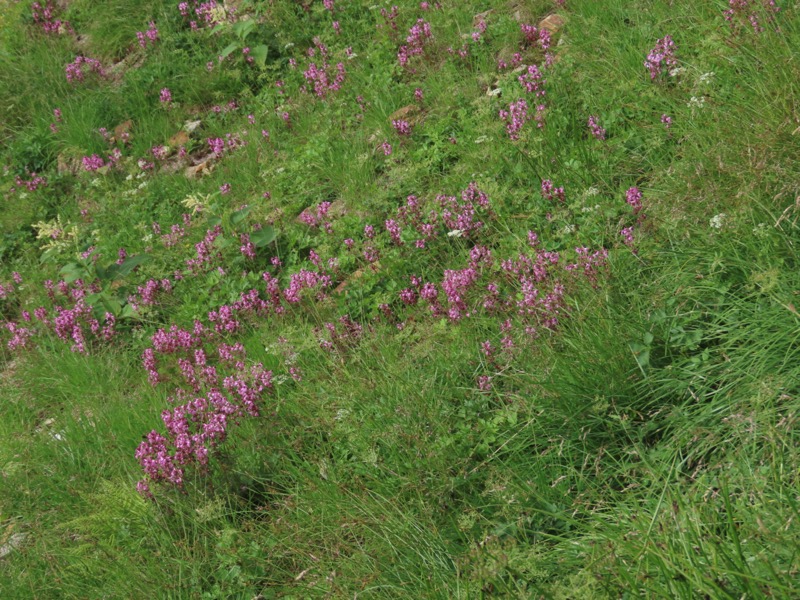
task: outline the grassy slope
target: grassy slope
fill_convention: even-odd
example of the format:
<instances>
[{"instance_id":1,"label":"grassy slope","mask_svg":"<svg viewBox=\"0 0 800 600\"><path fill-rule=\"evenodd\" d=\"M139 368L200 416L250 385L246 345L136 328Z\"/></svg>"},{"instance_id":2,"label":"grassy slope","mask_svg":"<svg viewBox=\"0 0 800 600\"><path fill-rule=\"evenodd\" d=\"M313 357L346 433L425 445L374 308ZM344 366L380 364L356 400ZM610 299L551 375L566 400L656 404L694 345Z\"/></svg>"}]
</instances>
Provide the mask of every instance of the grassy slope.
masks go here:
<instances>
[{"instance_id":1,"label":"grassy slope","mask_svg":"<svg viewBox=\"0 0 800 600\"><path fill-rule=\"evenodd\" d=\"M107 289L123 303L135 286L180 270L206 232L208 213L225 217L249 202L245 225L273 221L278 238L247 263L226 219L225 278L210 272L181 282L154 307L122 319L116 340L76 354L52 333L36 337L25 352L0 350L0 544L27 534L19 548L0 561L3 597L412 597L749 597L797 597L798 334L797 298L798 66L800 14L790 1L776 18L781 30L731 32L721 16L727 2L567 0L553 67L547 70L546 127L528 124L519 142L509 141L497 112L522 94L514 73L498 73L496 58L509 56L522 42L516 15L529 24L554 11L552 2L465 1L427 12L401 1L396 34L369 3L339 1L335 18L317 2L240 3L260 24L246 43L271 45L266 67L204 65L237 38L234 29L191 32L171 3L154 0L74 1L64 15L86 39L43 35L30 20L28 2L3 4L0 82L6 190L28 169L47 175L49 186L34 192L6 192L0 208L0 284L19 271L25 284L0 305L1 318L16 321L22 308L52 307L41 285L91 244L110 262L120 247L153 260ZM257 418L244 419L220 448L208 474L191 473L183 491L153 485L156 502L142 500L134 487L142 472L133 454L143 435L160 424L171 386L149 384L140 358L157 327L185 326L259 283L265 269L286 281L299 268L312 269L310 250L340 260L335 285L347 281L345 290L319 302L310 297L281 317L254 320L231 339L274 370L279 381ZM576 246L609 249L608 268L596 284L572 283L560 327L533 340L518 335L516 352L493 361L480 352L484 339L500 345L499 317L482 312L456 323L400 306L398 295L413 274L440 283L444 270L465 268L473 241L442 235L424 251L392 245L382 226L411 193L427 200L460 193L471 180L490 195L492 210L478 239L500 259L524 253L527 230L536 230L545 248L570 256ZM192 118L202 119L202 132L187 148L200 153L207 138L242 132L248 144L197 181L162 172L139 179L136 162ZM348 69L344 86L323 102L299 91L308 48L317 34ZM57 159L109 153L97 128L112 128L130 118L134 128L119 169L104 173L56 173ZM111 80L68 86L62 68L81 52L110 64L123 57L137 65ZM356 345L332 354L320 348L314 330L346 313L368 328ZM413 74L398 67L395 53L418 16L430 21L435 37ZM151 232L150 223L180 224L186 195L211 195L179 245L166 249ZM642 63L658 38L674 37L682 73L651 82ZM330 236L295 220L301 211L329 199L345 207ZM44 253L31 225L58 218L77 227L76 238ZM636 255L622 244L619 229L634 223L624 191L635 184L644 192L645 221L636 228ZM418 86L425 96L409 139L393 132L389 115L410 103ZM375 225L381 260L374 270L341 243L348 236L362 249L364 223ZM463 62L446 53L475 28L473 16L488 10L486 34ZM143 52L131 49L151 18L159 25L160 41ZM567 202L556 206L538 193L543 178L566 187ZM604 143L588 135L587 116L596 114L609 136ZM379 304L390 303L406 328L380 319ZM56 106L64 113L57 135L48 129ZM171 109L157 101L162 87L173 90ZM240 108L216 114L210 108L233 99ZM479 391L479 376L492 376L492 391ZM291 381L289 366L301 368L302 382ZM542 60L541 52L529 49L525 62ZM269 266L273 254L284 261L281 271ZM379 147L384 139L394 147L388 158ZM485 94L499 80L500 98Z\"/></svg>"}]
</instances>

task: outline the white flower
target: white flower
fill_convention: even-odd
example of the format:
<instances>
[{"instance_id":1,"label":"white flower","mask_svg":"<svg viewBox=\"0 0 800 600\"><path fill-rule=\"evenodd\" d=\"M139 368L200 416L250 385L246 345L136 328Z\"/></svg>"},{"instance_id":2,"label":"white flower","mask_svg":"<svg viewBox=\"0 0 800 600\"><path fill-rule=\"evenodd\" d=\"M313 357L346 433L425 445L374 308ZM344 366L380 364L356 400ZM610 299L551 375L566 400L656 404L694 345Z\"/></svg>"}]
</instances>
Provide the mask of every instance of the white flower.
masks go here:
<instances>
[{"instance_id":1,"label":"white flower","mask_svg":"<svg viewBox=\"0 0 800 600\"><path fill-rule=\"evenodd\" d=\"M465 231L456 229L449 232L447 233L448 237L461 237Z\"/></svg>"},{"instance_id":2,"label":"white flower","mask_svg":"<svg viewBox=\"0 0 800 600\"><path fill-rule=\"evenodd\" d=\"M474 142L476 144L480 144L485 142L489 139L488 136L484 135L482 135L475 139Z\"/></svg>"},{"instance_id":3,"label":"white flower","mask_svg":"<svg viewBox=\"0 0 800 600\"><path fill-rule=\"evenodd\" d=\"M675 77L680 74L684 72L685 69L681 67L677 67L669 71L669 75L673 77Z\"/></svg>"},{"instance_id":4,"label":"white flower","mask_svg":"<svg viewBox=\"0 0 800 600\"><path fill-rule=\"evenodd\" d=\"M707 72L709 73L705 73L700 76L699 81L702 84L709 84L713 78L715 74L714 72Z\"/></svg>"},{"instance_id":5,"label":"white flower","mask_svg":"<svg viewBox=\"0 0 800 600\"><path fill-rule=\"evenodd\" d=\"M727 219L727 215L724 213L720 213L711 218L709 222L710 227L719 230L721 229L723 225L725 220Z\"/></svg>"},{"instance_id":6,"label":"white flower","mask_svg":"<svg viewBox=\"0 0 800 600\"><path fill-rule=\"evenodd\" d=\"M694 108L703 108L705 103L705 97L703 96L698 97L692 96L687 104L687 107Z\"/></svg>"},{"instance_id":7,"label":"white flower","mask_svg":"<svg viewBox=\"0 0 800 600\"><path fill-rule=\"evenodd\" d=\"M502 92L501 88L498 87L491 90L487 91L487 95L492 97L500 95Z\"/></svg>"},{"instance_id":8,"label":"white flower","mask_svg":"<svg viewBox=\"0 0 800 600\"><path fill-rule=\"evenodd\" d=\"M576 226L573 224L567 224L564 228L563 230L565 234L569 234L574 233L575 229L576 231Z\"/></svg>"}]
</instances>

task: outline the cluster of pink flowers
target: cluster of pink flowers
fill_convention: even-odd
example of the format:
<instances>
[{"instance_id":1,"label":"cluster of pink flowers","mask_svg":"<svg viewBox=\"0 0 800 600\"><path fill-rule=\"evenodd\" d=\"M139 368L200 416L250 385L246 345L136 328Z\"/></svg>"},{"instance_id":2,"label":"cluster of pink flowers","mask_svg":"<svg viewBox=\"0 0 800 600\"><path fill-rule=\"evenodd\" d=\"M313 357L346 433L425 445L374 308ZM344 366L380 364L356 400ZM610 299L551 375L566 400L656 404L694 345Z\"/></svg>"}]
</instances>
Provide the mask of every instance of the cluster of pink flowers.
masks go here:
<instances>
[{"instance_id":1,"label":"cluster of pink flowers","mask_svg":"<svg viewBox=\"0 0 800 600\"><path fill-rule=\"evenodd\" d=\"M507 134L512 141L518 140L522 129L525 123L530 119L528 111L528 103L523 97L515 101L510 103L508 110L502 109L499 112L499 117L505 122Z\"/></svg>"},{"instance_id":2,"label":"cluster of pink flowers","mask_svg":"<svg viewBox=\"0 0 800 600\"><path fill-rule=\"evenodd\" d=\"M522 54L518 52L513 54L510 63L502 59L498 59L497 63L497 67L499 71L505 70L509 68L514 68L521 64L523 60Z\"/></svg>"},{"instance_id":3,"label":"cluster of pink flowers","mask_svg":"<svg viewBox=\"0 0 800 600\"><path fill-rule=\"evenodd\" d=\"M176 223L171 225L170 232L166 234L162 234L160 225L157 222L152 224L153 233L160 236L161 241L165 248L169 248L174 246L187 235L187 229L191 224L191 215L185 213L182 215L183 219L183 226Z\"/></svg>"},{"instance_id":4,"label":"cluster of pink flowers","mask_svg":"<svg viewBox=\"0 0 800 600\"><path fill-rule=\"evenodd\" d=\"M324 99L331 93L340 90L345 78L346 72L343 62L338 62L333 70L328 62L329 52L327 48L319 39L315 38L314 43L316 48L310 48L308 52L310 58L315 57L318 51L322 63L318 66L315 62L310 62L303 76L309 84L313 84L314 93L319 99Z\"/></svg>"},{"instance_id":5,"label":"cluster of pink flowers","mask_svg":"<svg viewBox=\"0 0 800 600\"><path fill-rule=\"evenodd\" d=\"M162 412L165 434L152 430L138 447L135 454L146 476L137 485L138 490L145 498L153 498L151 484L164 483L181 488L184 484L187 468L196 468L203 472L207 471L211 454L227 438L229 426L248 416L257 417L260 413L260 403L273 386L273 374L260 363L246 364L246 352L241 344L228 345L219 340L217 350L219 358L215 365L203 345L214 342L212 335L201 323L195 322L194 332L175 329L169 333L160 330L153 337L153 346L143 353L143 363L153 386L168 379L170 375L164 367L160 371L155 354L174 354L177 365L177 380L172 401L183 400L183 403ZM194 397L186 401L189 392Z\"/></svg>"},{"instance_id":6,"label":"cluster of pink flowers","mask_svg":"<svg viewBox=\"0 0 800 600\"><path fill-rule=\"evenodd\" d=\"M167 278L159 280L153 279L148 280L143 286L137 286L137 294L129 297L128 302L133 306L134 310L138 310L138 306L152 306L156 304L158 299L158 295L171 293L173 289L172 282Z\"/></svg>"},{"instance_id":7,"label":"cluster of pink flowers","mask_svg":"<svg viewBox=\"0 0 800 600\"><path fill-rule=\"evenodd\" d=\"M599 125L597 116L591 115L588 119L587 125L590 130L592 136L596 139L602 141L606 139L606 130Z\"/></svg>"},{"instance_id":8,"label":"cluster of pink flowers","mask_svg":"<svg viewBox=\"0 0 800 600\"><path fill-rule=\"evenodd\" d=\"M401 119L392 120L392 125L395 130L399 135L404 136L410 136L412 132L412 128L409 122Z\"/></svg>"},{"instance_id":9,"label":"cluster of pink flowers","mask_svg":"<svg viewBox=\"0 0 800 600\"><path fill-rule=\"evenodd\" d=\"M475 182L471 182L466 189L461 192L460 200L452 196L438 195L437 200L442 209L441 216L446 227L452 231L460 232L459 236L469 237L470 234L479 230L483 227L483 222L476 218L479 211L484 212L489 211L489 202L488 195L479 189Z\"/></svg>"},{"instance_id":10,"label":"cluster of pink flowers","mask_svg":"<svg viewBox=\"0 0 800 600\"><path fill-rule=\"evenodd\" d=\"M149 28L144 32L136 32L136 35L139 46L143 49L147 47L148 43L153 45L159 40L159 33L154 21L149 22Z\"/></svg>"},{"instance_id":11,"label":"cluster of pink flowers","mask_svg":"<svg viewBox=\"0 0 800 600\"><path fill-rule=\"evenodd\" d=\"M423 204L417 196L413 195L408 196L405 205L398 208L397 219L389 219L384 223L393 243L399 246L403 245L401 237L403 225L415 231L419 238L415 240L414 246L419 249L424 249L429 241L434 240L443 227L452 236L468 238L478 232L484 225L481 218L490 214L489 199L485 192L481 191L474 182L471 182L458 198L454 196L438 195L434 206L438 206L438 211L431 206L426 214L423 210ZM371 226L366 226L370 229L365 228L365 237L370 238L373 234Z\"/></svg>"},{"instance_id":12,"label":"cluster of pink flowers","mask_svg":"<svg viewBox=\"0 0 800 600\"><path fill-rule=\"evenodd\" d=\"M559 253L538 249L538 238L534 232L528 232L529 244L534 250L534 255L520 254L516 259L494 260L490 249L479 245L471 248L468 266L461 269L445 269L440 287L415 276L410 277L412 286L399 291L400 304L409 310L421 301L427 304L431 314L437 318L446 316L453 322L474 316L482 312L503 318L501 326L501 346L503 353L514 350L513 321L517 320L526 337L535 338L542 329L554 331L566 309L565 299L568 284L584 279L596 284L600 272L606 265L607 253L605 249L594 251L581 247L575 249L575 262L563 264ZM488 342L482 345L482 350L492 363L497 357L497 349ZM566 276L563 280L558 277L559 272Z\"/></svg>"},{"instance_id":13,"label":"cluster of pink flowers","mask_svg":"<svg viewBox=\"0 0 800 600\"><path fill-rule=\"evenodd\" d=\"M43 31L48 34L58 34L64 31L73 31L68 21L62 21L55 16L56 8L52 2L49 0L43 4L39 2L35 2L31 5L33 22L40 26Z\"/></svg>"},{"instance_id":14,"label":"cluster of pink flowers","mask_svg":"<svg viewBox=\"0 0 800 600\"><path fill-rule=\"evenodd\" d=\"M306 209L300 214L298 218L302 223L315 228L321 227L329 234L333 233L332 224L326 219L331 206L331 202L326 201L317 205L314 210Z\"/></svg>"},{"instance_id":15,"label":"cluster of pink flowers","mask_svg":"<svg viewBox=\"0 0 800 600\"><path fill-rule=\"evenodd\" d=\"M676 45L669 34L663 38L658 40L655 46L649 53L644 63L645 68L648 70L651 80L655 80L663 72L664 66L668 69L677 66L677 59L675 55Z\"/></svg>"},{"instance_id":16,"label":"cluster of pink flowers","mask_svg":"<svg viewBox=\"0 0 800 600\"><path fill-rule=\"evenodd\" d=\"M224 138L207 138L207 142L211 151L213 152L216 157L220 157L225 153L234 151L243 147L248 143L235 134L228 133Z\"/></svg>"},{"instance_id":17,"label":"cluster of pink flowers","mask_svg":"<svg viewBox=\"0 0 800 600\"><path fill-rule=\"evenodd\" d=\"M391 30L396 31L398 27L396 21L399 14L399 8L394 4L389 11L384 8L380 8L380 14L384 20L385 24L389 25ZM382 27L381 24L377 24L379 29Z\"/></svg>"},{"instance_id":18,"label":"cluster of pink flowers","mask_svg":"<svg viewBox=\"0 0 800 600\"><path fill-rule=\"evenodd\" d=\"M100 62L96 59L78 55L72 63L65 65L65 73L67 81L71 83L83 82L88 72L101 77L105 76L105 72Z\"/></svg>"},{"instance_id":19,"label":"cluster of pink flowers","mask_svg":"<svg viewBox=\"0 0 800 600\"><path fill-rule=\"evenodd\" d=\"M742 23L749 23L755 33L758 34L764 31L764 27L761 23L761 18L765 18L766 22L773 23L775 15L781 10L776 4L774 0L733 0L729 0L729 8L723 12L724 17L733 31L736 33L740 30Z\"/></svg>"},{"instance_id":20,"label":"cluster of pink flowers","mask_svg":"<svg viewBox=\"0 0 800 600\"><path fill-rule=\"evenodd\" d=\"M524 47L537 46L544 52L545 61L543 66L548 67L552 65L554 60L553 54L549 52L552 42L550 31L545 28L540 29L532 25L520 24L520 28L524 36Z\"/></svg>"},{"instance_id":21,"label":"cluster of pink flowers","mask_svg":"<svg viewBox=\"0 0 800 600\"><path fill-rule=\"evenodd\" d=\"M105 161L97 154L93 154L90 156L85 156L82 158L82 162L84 169L88 172L93 172L98 170L106 165Z\"/></svg>"},{"instance_id":22,"label":"cluster of pink flowers","mask_svg":"<svg viewBox=\"0 0 800 600\"><path fill-rule=\"evenodd\" d=\"M248 259L253 260L256 258L256 248L250 239L249 234L243 232L240 236L240 253Z\"/></svg>"},{"instance_id":23,"label":"cluster of pink flowers","mask_svg":"<svg viewBox=\"0 0 800 600\"><path fill-rule=\"evenodd\" d=\"M632 209L634 214L637 218L636 225L640 225L647 216L642 211L643 206L642 201L642 192L636 187L630 187L626 193L626 202ZM623 237L623 241L626 246L630 247L635 254L637 250L634 245L634 238L635 226L624 227L619 233Z\"/></svg>"},{"instance_id":24,"label":"cluster of pink flowers","mask_svg":"<svg viewBox=\"0 0 800 600\"><path fill-rule=\"evenodd\" d=\"M566 271L578 271L583 273L587 280L596 286L600 271L606 267L608 255L608 250L604 248L592 252L588 247L575 247L576 258L576 262L568 264L564 267Z\"/></svg>"},{"instance_id":25,"label":"cluster of pink flowers","mask_svg":"<svg viewBox=\"0 0 800 600\"><path fill-rule=\"evenodd\" d=\"M222 256L219 250L215 250L215 241L222 233L222 227L217 224L214 228L207 230L206 235L203 240L195 244L196 257L186 261L187 265L192 272L196 272L213 267L214 263L221 261Z\"/></svg>"},{"instance_id":26,"label":"cluster of pink flowers","mask_svg":"<svg viewBox=\"0 0 800 600\"><path fill-rule=\"evenodd\" d=\"M216 1L212 0L206 1L194 0L183 1L178 4L178 9L182 17L189 20L189 25L192 30L197 30L203 26L213 28L220 23L217 19L220 13L217 9L219 5ZM224 13L230 22L235 21L235 8L226 5ZM196 18L191 18L193 13Z\"/></svg>"},{"instance_id":27,"label":"cluster of pink flowers","mask_svg":"<svg viewBox=\"0 0 800 600\"><path fill-rule=\"evenodd\" d=\"M102 321L94 317L92 308L85 300L87 293L96 293L100 290L96 284L87 285L79 278L71 285L61 280L57 286L48 280L43 284L54 306L52 318L48 309L42 306L35 309L32 316L27 310L21 311L21 319L26 325L10 321L3 326L12 335L6 345L11 350L24 349L29 347L28 343L31 338L53 331L58 339L70 344L72 352L87 353L87 346L93 340L101 340L107 342L113 339L115 335L116 318L110 313L105 313ZM14 290L13 286L0 286L0 299L6 299ZM18 285L23 282L18 273L13 273L14 282ZM34 318L40 325L34 326Z\"/></svg>"},{"instance_id":28,"label":"cluster of pink flowers","mask_svg":"<svg viewBox=\"0 0 800 600\"><path fill-rule=\"evenodd\" d=\"M352 320L350 316L346 314L339 318L337 323L325 322L322 329L316 328L314 332L319 344L322 349L343 354L348 350L356 346L362 337L364 332L363 327L358 323ZM327 338L323 335L327 332Z\"/></svg>"},{"instance_id":29,"label":"cluster of pink flowers","mask_svg":"<svg viewBox=\"0 0 800 600\"><path fill-rule=\"evenodd\" d=\"M169 88L163 88L160 92L159 99L161 103L167 105L172 102L172 96L171 92Z\"/></svg>"},{"instance_id":30,"label":"cluster of pink flowers","mask_svg":"<svg viewBox=\"0 0 800 600\"><path fill-rule=\"evenodd\" d=\"M387 219L385 222L385 227L390 236L391 239L394 244L400 246L404 244L401 238L402 230L400 226L396 220L392 219Z\"/></svg>"},{"instance_id":31,"label":"cluster of pink flowers","mask_svg":"<svg viewBox=\"0 0 800 600\"><path fill-rule=\"evenodd\" d=\"M324 290L330 286L332 281L329 275L322 274L318 272L301 269L300 271L290 276L289 287L284 290L283 295L286 301L291 304L298 304L302 299L301 295L302 291L307 289L316 291L316 297L319 299L325 297Z\"/></svg>"},{"instance_id":32,"label":"cluster of pink flowers","mask_svg":"<svg viewBox=\"0 0 800 600\"><path fill-rule=\"evenodd\" d=\"M564 203L566 199L564 187L560 187L556 188L551 180L543 180L541 184L541 193L543 198L548 201L557 201L561 203Z\"/></svg>"},{"instance_id":33,"label":"cluster of pink flowers","mask_svg":"<svg viewBox=\"0 0 800 600\"><path fill-rule=\"evenodd\" d=\"M533 95L535 103L537 101L535 119L540 128L544 126L543 115L546 107L541 100L546 94L545 86L546 82L539 69L536 65L530 65L524 74L518 76L518 79L527 93Z\"/></svg>"},{"instance_id":34,"label":"cluster of pink flowers","mask_svg":"<svg viewBox=\"0 0 800 600\"><path fill-rule=\"evenodd\" d=\"M400 66L405 68L408 67L409 62L412 57L423 55L425 45L434 38L431 29L430 24L421 18L409 29L409 34L406 39L406 44L401 46L397 55Z\"/></svg>"},{"instance_id":35,"label":"cluster of pink flowers","mask_svg":"<svg viewBox=\"0 0 800 600\"><path fill-rule=\"evenodd\" d=\"M475 42L479 42L481 39L487 28L487 25L483 17L479 17L476 25L476 29L471 35L472 40Z\"/></svg>"},{"instance_id":36,"label":"cluster of pink flowers","mask_svg":"<svg viewBox=\"0 0 800 600\"><path fill-rule=\"evenodd\" d=\"M634 229L633 225L628 227L624 228L620 231L620 235L623 237L623 241L625 245L633 249L634 247Z\"/></svg>"},{"instance_id":37,"label":"cluster of pink flowers","mask_svg":"<svg viewBox=\"0 0 800 600\"><path fill-rule=\"evenodd\" d=\"M632 208L635 215L639 215L642 209L642 194L637 187L632 187L627 190L626 195L626 201Z\"/></svg>"},{"instance_id":38,"label":"cluster of pink flowers","mask_svg":"<svg viewBox=\"0 0 800 600\"><path fill-rule=\"evenodd\" d=\"M526 46L538 46L545 51L549 50L551 43L551 33L545 28L540 29L535 26L526 24L520 24L520 29L524 36Z\"/></svg>"},{"instance_id":39,"label":"cluster of pink flowers","mask_svg":"<svg viewBox=\"0 0 800 600\"><path fill-rule=\"evenodd\" d=\"M31 192L35 191L40 187L47 187L47 179L34 173L29 174L30 179L24 179L18 175L15 179L15 186L18 188L24 188Z\"/></svg>"}]
</instances>

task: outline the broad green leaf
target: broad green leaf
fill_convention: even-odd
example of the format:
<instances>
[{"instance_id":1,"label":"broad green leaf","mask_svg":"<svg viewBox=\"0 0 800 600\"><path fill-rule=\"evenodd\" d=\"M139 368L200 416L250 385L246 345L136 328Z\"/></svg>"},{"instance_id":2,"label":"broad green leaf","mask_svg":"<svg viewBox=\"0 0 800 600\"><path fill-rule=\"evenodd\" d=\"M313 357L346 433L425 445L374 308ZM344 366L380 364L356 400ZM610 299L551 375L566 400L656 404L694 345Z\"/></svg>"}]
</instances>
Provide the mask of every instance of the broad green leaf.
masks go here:
<instances>
[{"instance_id":1,"label":"broad green leaf","mask_svg":"<svg viewBox=\"0 0 800 600\"><path fill-rule=\"evenodd\" d=\"M109 277L108 269L99 264L95 264L95 270L96 274L99 279L104 280L108 279Z\"/></svg>"},{"instance_id":2,"label":"broad green leaf","mask_svg":"<svg viewBox=\"0 0 800 600\"><path fill-rule=\"evenodd\" d=\"M114 279L128 275L133 269L149 261L152 257L146 254L139 254L125 259L120 265L114 264L109 267L107 271L107 277L110 279Z\"/></svg>"},{"instance_id":3,"label":"broad green leaf","mask_svg":"<svg viewBox=\"0 0 800 600\"><path fill-rule=\"evenodd\" d=\"M266 246L271 243L276 239L277 235L273 226L267 225L261 229L250 234L250 240L256 247L260 248Z\"/></svg>"},{"instance_id":4,"label":"broad green leaf","mask_svg":"<svg viewBox=\"0 0 800 600\"><path fill-rule=\"evenodd\" d=\"M220 54L220 55L223 59L239 48L241 46L237 43L232 43L223 50Z\"/></svg>"},{"instance_id":5,"label":"broad green leaf","mask_svg":"<svg viewBox=\"0 0 800 600\"><path fill-rule=\"evenodd\" d=\"M266 67L265 66L269 50L268 46L264 45L260 45L251 49L251 55L254 59L255 63L262 68Z\"/></svg>"},{"instance_id":6,"label":"broad green leaf","mask_svg":"<svg viewBox=\"0 0 800 600\"><path fill-rule=\"evenodd\" d=\"M59 272L59 274L66 283L71 283L86 276L86 269L82 266L75 263L69 263L63 267Z\"/></svg>"},{"instance_id":7,"label":"broad green leaf","mask_svg":"<svg viewBox=\"0 0 800 600\"><path fill-rule=\"evenodd\" d=\"M233 31L242 42L245 40L248 35L252 32L255 27L255 21L251 19L239 21L233 26Z\"/></svg>"},{"instance_id":8,"label":"broad green leaf","mask_svg":"<svg viewBox=\"0 0 800 600\"><path fill-rule=\"evenodd\" d=\"M231 214L230 219L231 223L234 227L243 221L251 211L251 207L249 205Z\"/></svg>"}]
</instances>

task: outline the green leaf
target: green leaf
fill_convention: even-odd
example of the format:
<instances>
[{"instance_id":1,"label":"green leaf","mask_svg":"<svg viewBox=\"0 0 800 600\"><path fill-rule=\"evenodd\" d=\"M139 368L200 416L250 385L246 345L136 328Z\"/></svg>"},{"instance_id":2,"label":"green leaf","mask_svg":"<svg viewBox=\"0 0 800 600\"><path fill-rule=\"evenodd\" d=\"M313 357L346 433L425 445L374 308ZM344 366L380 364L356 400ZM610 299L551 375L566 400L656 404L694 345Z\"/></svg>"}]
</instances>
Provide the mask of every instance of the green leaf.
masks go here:
<instances>
[{"instance_id":1,"label":"green leaf","mask_svg":"<svg viewBox=\"0 0 800 600\"><path fill-rule=\"evenodd\" d=\"M251 211L251 207L249 205L231 214L230 219L231 223L234 227L243 221Z\"/></svg>"},{"instance_id":2,"label":"green leaf","mask_svg":"<svg viewBox=\"0 0 800 600\"><path fill-rule=\"evenodd\" d=\"M276 239L277 235L273 226L267 225L261 229L250 234L250 240L256 247L260 248L266 246L271 243Z\"/></svg>"},{"instance_id":3,"label":"green leaf","mask_svg":"<svg viewBox=\"0 0 800 600\"><path fill-rule=\"evenodd\" d=\"M109 272L108 274L109 269L99 264L95 264L95 271L98 278L102 280L105 280L109 278Z\"/></svg>"},{"instance_id":4,"label":"green leaf","mask_svg":"<svg viewBox=\"0 0 800 600\"><path fill-rule=\"evenodd\" d=\"M255 62L259 67L264 68L266 64L266 60L269 52L269 47L265 45L260 45L251 49L251 55L254 59Z\"/></svg>"},{"instance_id":5,"label":"green leaf","mask_svg":"<svg viewBox=\"0 0 800 600\"><path fill-rule=\"evenodd\" d=\"M650 358L650 352L649 347L632 341L629 346L641 370L645 369L649 366Z\"/></svg>"},{"instance_id":6,"label":"green leaf","mask_svg":"<svg viewBox=\"0 0 800 600\"><path fill-rule=\"evenodd\" d=\"M120 265L113 264L107 268L107 278L114 279L128 275L135 268L150 261L152 257L146 254L139 254L125 259Z\"/></svg>"},{"instance_id":7,"label":"green leaf","mask_svg":"<svg viewBox=\"0 0 800 600\"><path fill-rule=\"evenodd\" d=\"M135 318L137 316L135 311L132 305L126 304L123 308L121 313L120 318L125 319Z\"/></svg>"},{"instance_id":8,"label":"green leaf","mask_svg":"<svg viewBox=\"0 0 800 600\"><path fill-rule=\"evenodd\" d=\"M237 43L232 43L223 50L220 54L220 55L223 59L239 48L241 46Z\"/></svg>"},{"instance_id":9,"label":"green leaf","mask_svg":"<svg viewBox=\"0 0 800 600\"><path fill-rule=\"evenodd\" d=\"M80 265L73 263L69 263L63 267L59 272L59 274L66 283L71 283L86 276L86 269Z\"/></svg>"},{"instance_id":10,"label":"green leaf","mask_svg":"<svg viewBox=\"0 0 800 600\"><path fill-rule=\"evenodd\" d=\"M246 38L253 30L255 27L255 21L251 19L239 21L233 26L233 30L239 39L243 42Z\"/></svg>"}]
</instances>

